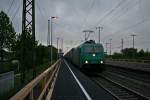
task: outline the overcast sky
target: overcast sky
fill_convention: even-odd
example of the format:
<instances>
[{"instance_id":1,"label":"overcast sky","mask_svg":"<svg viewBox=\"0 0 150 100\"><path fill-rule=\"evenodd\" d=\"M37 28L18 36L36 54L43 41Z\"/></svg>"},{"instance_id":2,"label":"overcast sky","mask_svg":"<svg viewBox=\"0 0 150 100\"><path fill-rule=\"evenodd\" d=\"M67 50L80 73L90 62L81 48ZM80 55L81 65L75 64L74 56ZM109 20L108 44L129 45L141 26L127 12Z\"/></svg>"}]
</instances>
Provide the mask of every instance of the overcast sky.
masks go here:
<instances>
[{"instance_id":1,"label":"overcast sky","mask_svg":"<svg viewBox=\"0 0 150 100\"><path fill-rule=\"evenodd\" d=\"M124 48L128 47L132 47L132 39L131 34L136 34L135 41L135 47L139 49L150 49L150 5L150 0L35 0L35 5L36 7L35 11L36 15L36 39L41 43L46 45L47 43L47 26L47 20L52 16L58 16L59 18L53 21L53 27L54 41L53 41L56 45L56 37L59 37L64 39L64 47L65 51L68 49L73 47L81 43L84 39L84 34L82 31L86 29L90 29L96 32L90 35L89 39L94 39L98 42L98 30L94 27L98 26L102 26L104 28L101 32L101 41L105 48L105 43L110 41L108 40L112 38L112 47L113 51L120 51L121 43L121 38L125 39L124 40ZM2 10L6 12L9 16L13 22L15 29L18 33L21 33L22 3L23 0L0 0L0 10ZM12 1L14 1L12 5L13 6L10 6Z\"/></svg>"}]
</instances>

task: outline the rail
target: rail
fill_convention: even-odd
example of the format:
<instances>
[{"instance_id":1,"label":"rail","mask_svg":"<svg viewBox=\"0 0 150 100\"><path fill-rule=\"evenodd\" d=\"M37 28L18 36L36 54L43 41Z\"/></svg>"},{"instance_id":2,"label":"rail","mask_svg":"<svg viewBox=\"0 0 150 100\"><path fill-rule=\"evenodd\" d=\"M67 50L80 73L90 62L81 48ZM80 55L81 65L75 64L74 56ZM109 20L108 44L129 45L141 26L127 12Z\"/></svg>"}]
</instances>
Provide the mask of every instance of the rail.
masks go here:
<instances>
[{"instance_id":1,"label":"rail","mask_svg":"<svg viewBox=\"0 0 150 100\"><path fill-rule=\"evenodd\" d=\"M108 59L106 60L115 61L122 61L129 62L142 63L150 63L150 60L146 60L134 59Z\"/></svg>"},{"instance_id":2,"label":"rail","mask_svg":"<svg viewBox=\"0 0 150 100\"><path fill-rule=\"evenodd\" d=\"M11 96L10 100L25 100L23 99L32 100L41 100L46 98L46 96L51 88L51 86L53 82L53 80L55 76L59 69L60 61L59 59L58 61L49 68L42 73L29 83L17 93L12 97Z\"/></svg>"}]
</instances>

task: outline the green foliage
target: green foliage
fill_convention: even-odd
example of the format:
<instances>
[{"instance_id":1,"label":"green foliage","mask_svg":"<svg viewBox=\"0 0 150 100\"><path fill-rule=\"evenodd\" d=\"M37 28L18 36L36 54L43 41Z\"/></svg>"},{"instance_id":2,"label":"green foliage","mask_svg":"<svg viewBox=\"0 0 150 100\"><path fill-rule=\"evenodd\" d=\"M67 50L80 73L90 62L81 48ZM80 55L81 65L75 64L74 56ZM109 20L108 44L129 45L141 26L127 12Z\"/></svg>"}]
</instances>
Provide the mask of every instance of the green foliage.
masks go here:
<instances>
[{"instance_id":1,"label":"green foliage","mask_svg":"<svg viewBox=\"0 0 150 100\"><path fill-rule=\"evenodd\" d=\"M27 30L25 34L21 34L17 36L17 42L15 48L16 53L14 54L16 54L16 58L18 58L21 63L22 66L23 64L22 68L23 66L23 69L27 69L32 68L33 58L33 52L35 52L36 62L36 66L39 65L40 65L46 62L46 61L50 61L50 47L45 46L41 44L37 45L37 41L35 44L35 49L33 49L33 45L32 36L30 32L30 30ZM56 48L53 47L53 59L56 60L57 51Z\"/></svg>"},{"instance_id":2,"label":"green foliage","mask_svg":"<svg viewBox=\"0 0 150 100\"><path fill-rule=\"evenodd\" d=\"M115 52L112 56L113 58L118 59L123 56L121 55L123 54Z\"/></svg>"},{"instance_id":3,"label":"green foliage","mask_svg":"<svg viewBox=\"0 0 150 100\"><path fill-rule=\"evenodd\" d=\"M19 60L19 64L20 66L18 68L18 64L12 64L11 61L3 62L0 61L0 73L8 71L13 70L19 74L19 79L16 80L20 80L20 84L22 84L22 85L27 82L31 81L34 75L33 76L34 71L37 71L38 75L40 73L47 68L50 67L50 63L47 62L50 62L50 46L45 46L41 44L39 44L39 46L37 41L33 41L31 31L30 29L26 29L24 33L16 35L16 33L10 21L8 16L2 11L0 13L0 52L1 55L0 56L2 59L3 61L3 55L5 55L5 58L12 59L11 57L15 58L15 59ZM53 51L53 61L56 61L57 57L57 49L54 47L52 47ZM34 53L35 55L35 61L36 67L33 68L33 63ZM7 49L7 52L4 51L4 49ZM40 65L45 65L43 66L38 66Z\"/></svg>"},{"instance_id":4,"label":"green foliage","mask_svg":"<svg viewBox=\"0 0 150 100\"><path fill-rule=\"evenodd\" d=\"M122 50L122 54L126 56L130 56L134 54L137 54L137 49L131 48L126 48Z\"/></svg>"},{"instance_id":5,"label":"green foliage","mask_svg":"<svg viewBox=\"0 0 150 100\"><path fill-rule=\"evenodd\" d=\"M145 53L143 49L141 49L137 54L138 57L142 57L145 56Z\"/></svg>"},{"instance_id":6,"label":"green foliage","mask_svg":"<svg viewBox=\"0 0 150 100\"><path fill-rule=\"evenodd\" d=\"M4 73L7 72L15 70L13 69L17 70L17 65L13 64L10 62L3 62L4 66L3 64L3 70L0 70L0 73Z\"/></svg>"},{"instance_id":7,"label":"green foliage","mask_svg":"<svg viewBox=\"0 0 150 100\"><path fill-rule=\"evenodd\" d=\"M2 11L0 13L0 44L1 48L6 48L10 50L12 49L15 44L16 37L16 33L12 24L12 23L7 15Z\"/></svg>"},{"instance_id":8,"label":"green foliage","mask_svg":"<svg viewBox=\"0 0 150 100\"><path fill-rule=\"evenodd\" d=\"M13 26L8 16L7 17L7 13L6 15L2 10L0 13L0 69L3 73L4 67L5 66L3 62L5 57L4 54L4 52L5 54L4 49L6 49L10 51L12 50L16 42L15 39L16 41L16 34Z\"/></svg>"},{"instance_id":9,"label":"green foliage","mask_svg":"<svg viewBox=\"0 0 150 100\"><path fill-rule=\"evenodd\" d=\"M48 47L41 44L39 44L36 48L36 64L39 64L37 65L42 64L46 62L50 61L51 53L50 54L51 48L49 45ZM57 56L57 50L54 46L53 48L53 60L56 60Z\"/></svg>"},{"instance_id":10,"label":"green foliage","mask_svg":"<svg viewBox=\"0 0 150 100\"><path fill-rule=\"evenodd\" d=\"M33 45L32 36L30 30L26 30L26 32L22 34L19 34L17 37L17 41L15 47L14 47L16 58L20 61L22 69L25 70L27 68L31 68L32 66L32 58L33 54L32 56L33 50Z\"/></svg>"},{"instance_id":11,"label":"green foliage","mask_svg":"<svg viewBox=\"0 0 150 100\"><path fill-rule=\"evenodd\" d=\"M121 51L123 53L114 53L112 56L113 59L137 59L146 60L150 60L150 52L149 51L145 51L142 49L138 51L137 49L130 48L126 48Z\"/></svg>"},{"instance_id":12,"label":"green foliage","mask_svg":"<svg viewBox=\"0 0 150 100\"><path fill-rule=\"evenodd\" d=\"M12 59L10 58L12 57L18 60L19 60L21 67L20 69L24 71L25 70L27 70L33 68L33 58L34 56L33 51L35 54L35 61L36 65L34 66L42 65L40 64L47 63L49 60L50 62L50 46L38 45L38 42L34 42L32 39L31 31L30 29L26 29L26 31L24 33L16 35L16 33L12 24L8 16L2 11L0 13L0 52L0 56L2 59L3 60L5 54L5 60L7 56L8 59ZM2 62L1 63L0 68L1 72L3 72L3 68L7 70L7 69L9 70L17 67L11 67L11 62L7 62L7 64ZM53 60L56 60L57 58L57 50L54 46L53 48ZM7 54L5 53L3 49L6 49L10 52Z\"/></svg>"},{"instance_id":13,"label":"green foliage","mask_svg":"<svg viewBox=\"0 0 150 100\"><path fill-rule=\"evenodd\" d=\"M44 59L46 55L46 48L45 50L46 47L40 44L40 45L36 47L36 64L43 64L44 63Z\"/></svg>"}]
</instances>

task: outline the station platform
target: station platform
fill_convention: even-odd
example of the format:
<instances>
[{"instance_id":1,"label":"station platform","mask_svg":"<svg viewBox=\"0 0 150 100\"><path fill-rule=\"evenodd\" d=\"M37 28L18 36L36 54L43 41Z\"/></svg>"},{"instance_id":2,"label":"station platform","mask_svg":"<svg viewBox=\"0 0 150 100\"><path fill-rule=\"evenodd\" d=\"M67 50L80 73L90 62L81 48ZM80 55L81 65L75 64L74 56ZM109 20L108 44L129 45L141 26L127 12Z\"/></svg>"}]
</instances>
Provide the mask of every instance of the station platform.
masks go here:
<instances>
[{"instance_id":1,"label":"station platform","mask_svg":"<svg viewBox=\"0 0 150 100\"><path fill-rule=\"evenodd\" d=\"M116 100L116 98L114 97L106 91L91 80L85 75L76 68L70 63L63 59L61 62L61 64L56 81L52 94L51 100Z\"/></svg>"}]
</instances>

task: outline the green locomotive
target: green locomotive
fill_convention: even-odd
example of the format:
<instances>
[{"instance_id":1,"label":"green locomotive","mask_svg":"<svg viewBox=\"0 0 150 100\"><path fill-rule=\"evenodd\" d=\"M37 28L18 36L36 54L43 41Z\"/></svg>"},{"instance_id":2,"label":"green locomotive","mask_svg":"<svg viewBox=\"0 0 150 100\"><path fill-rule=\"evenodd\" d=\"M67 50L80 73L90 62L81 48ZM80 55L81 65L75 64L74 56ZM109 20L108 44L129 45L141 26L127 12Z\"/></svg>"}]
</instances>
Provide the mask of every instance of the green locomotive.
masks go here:
<instances>
[{"instance_id":1,"label":"green locomotive","mask_svg":"<svg viewBox=\"0 0 150 100\"><path fill-rule=\"evenodd\" d=\"M65 58L68 60L69 60L74 64L79 67L84 69L85 68L90 67L90 68L94 65L98 65L98 66L102 64L104 64L105 60L104 53L104 49L102 45L102 44L97 43L96 44L94 40L91 40L87 41L77 47L72 49L68 52L65 54ZM89 65L91 66L86 66Z\"/></svg>"}]
</instances>

